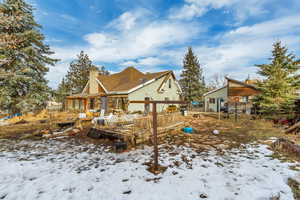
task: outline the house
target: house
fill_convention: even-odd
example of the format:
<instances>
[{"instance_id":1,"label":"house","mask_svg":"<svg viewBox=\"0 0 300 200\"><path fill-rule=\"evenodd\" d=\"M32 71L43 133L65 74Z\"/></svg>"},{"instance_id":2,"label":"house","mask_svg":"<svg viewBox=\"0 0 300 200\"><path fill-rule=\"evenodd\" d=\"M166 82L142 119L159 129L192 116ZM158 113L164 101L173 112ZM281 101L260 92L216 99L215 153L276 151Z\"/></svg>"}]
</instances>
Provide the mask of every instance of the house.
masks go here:
<instances>
[{"instance_id":1,"label":"house","mask_svg":"<svg viewBox=\"0 0 300 200\"><path fill-rule=\"evenodd\" d=\"M222 87L208 92L204 94L205 107L205 111L208 112L212 111L213 112L217 112L226 104L230 106L233 102L237 102L240 108L245 112L249 113L252 106L252 104L251 99L255 96L261 92L256 88L254 84L255 82L247 79L245 82L239 81L226 77L225 77L227 81L226 85Z\"/></svg>"},{"instance_id":2,"label":"house","mask_svg":"<svg viewBox=\"0 0 300 200\"><path fill-rule=\"evenodd\" d=\"M66 97L66 109L69 110L83 111L92 110L98 110L102 109L106 112L110 112L113 110L123 110L127 112L144 111L146 108L149 112L152 109L142 104L129 104L129 101L136 100L180 100L181 89L172 71L167 71L152 73L144 73L133 67L129 67L120 72L109 75L101 75L97 70L90 71L89 79L85 87L81 93ZM157 111L160 112L166 109L167 105L160 104L162 105L157 105Z\"/></svg>"}]
</instances>

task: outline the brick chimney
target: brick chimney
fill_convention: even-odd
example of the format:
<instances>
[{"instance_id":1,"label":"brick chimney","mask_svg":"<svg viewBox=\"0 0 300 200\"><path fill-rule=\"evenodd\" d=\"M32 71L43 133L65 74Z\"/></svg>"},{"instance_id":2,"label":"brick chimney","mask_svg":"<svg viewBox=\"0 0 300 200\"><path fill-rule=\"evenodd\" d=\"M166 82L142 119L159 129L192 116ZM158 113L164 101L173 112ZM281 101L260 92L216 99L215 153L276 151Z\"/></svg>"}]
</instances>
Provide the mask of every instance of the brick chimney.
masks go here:
<instances>
[{"instance_id":1,"label":"brick chimney","mask_svg":"<svg viewBox=\"0 0 300 200\"><path fill-rule=\"evenodd\" d=\"M92 69L91 71L90 69L89 76L89 94L97 94L98 92L98 88L99 86L97 80L98 75L98 71L96 69Z\"/></svg>"}]
</instances>

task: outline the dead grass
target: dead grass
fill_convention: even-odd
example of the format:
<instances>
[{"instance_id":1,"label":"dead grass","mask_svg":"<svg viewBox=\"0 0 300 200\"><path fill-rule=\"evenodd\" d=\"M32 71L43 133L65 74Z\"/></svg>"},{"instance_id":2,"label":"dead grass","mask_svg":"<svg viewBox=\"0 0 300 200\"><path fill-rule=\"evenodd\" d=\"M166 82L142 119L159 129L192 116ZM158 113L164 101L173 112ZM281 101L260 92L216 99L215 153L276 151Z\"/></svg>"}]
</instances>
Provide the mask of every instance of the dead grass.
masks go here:
<instances>
[{"instance_id":1,"label":"dead grass","mask_svg":"<svg viewBox=\"0 0 300 200\"><path fill-rule=\"evenodd\" d=\"M291 163L300 162L300 158L294 155L283 152L274 152L270 157L274 159L277 159L281 161L282 162L287 162ZM297 166L293 166L291 167L289 168L296 171L298 170Z\"/></svg>"},{"instance_id":2,"label":"dead grass","mask_svg":"<svg viewBox=\"0 0 300 200\"><path fill-rule=\"evenodd\" d=\"M77 118L78 114L74 113L64 112L49 112L45 110L42 111L36 114L29 114L18 117L15 117L6 121L10 124L8 125L0 126L0 139L2 138L13 139L17 139L21 138L25 135L29 134L33 134L33 136L35 132L40 131L44 129L49 129L53 130L58 128L54 125L58 122L69 121L75 120Z\"/></svg>"},{"instance_id":3,"label":"dead grass","mask_svg":"<svg viewBox=\"0 0 300 200\"><path fill-rule=\"evenodd\" d=\"M203 113L204 118L195 120L191 118L190 121L190 125L196 129L200 134L208 133L211 134L215 129L220 131L220 134L218 136L225 140L235 141L237 144L244 144L260 140L265 140L271 137L284 137L284 134L282 130L277 128L273 126L272 122L264 120L252 120L248 117L239 118L239 119L236 123L234 119L224 119L218 120L217 114L208 113L210 114Z\"/></svg>"},{"instance_id":4,"label":"dead grass","mask_svg":"<svg viewBox=\"0 0 300 200\"><path fill-rule=\"evenodd\" d=\"M288 179L288 184L292 190L293 194L294 194L294 198L297 200L300 200L300 184L295 180L291 178Z\"/></svg>"},{"instance_id":5,"label":"dead grass","mask_svg":"<svg viewBox=\"0 0 300 200\"><path fill-rule=\"evenodd\" d=\"M52 126L47 123L33 122L29 122L31 123L20 124L16 124L10 125L0 126L0 139L4 138L9 139L17 139L27 134L31 134L39 130L48 129L51 127L52 129L56 128L53 124Z\"/></svg>"}]
</instances>

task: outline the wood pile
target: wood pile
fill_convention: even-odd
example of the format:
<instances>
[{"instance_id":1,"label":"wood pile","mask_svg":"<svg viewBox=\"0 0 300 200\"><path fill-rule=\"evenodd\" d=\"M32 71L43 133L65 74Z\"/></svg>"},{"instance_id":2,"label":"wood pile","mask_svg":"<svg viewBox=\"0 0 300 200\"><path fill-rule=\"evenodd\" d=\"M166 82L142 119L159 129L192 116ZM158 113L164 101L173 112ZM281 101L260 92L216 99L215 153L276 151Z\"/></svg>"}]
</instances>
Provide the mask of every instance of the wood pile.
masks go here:
<instances>
[{"instance_id":1,"label":"wood pile","mask_svg":"<svg viewBox=\"0 0 300 200\"><path fill-rule=\"evenodd\" d=\"M298 122L292 126L285 130L285 133L299 133L300 131L300 121Z\"/></svg>"}]
</instances>

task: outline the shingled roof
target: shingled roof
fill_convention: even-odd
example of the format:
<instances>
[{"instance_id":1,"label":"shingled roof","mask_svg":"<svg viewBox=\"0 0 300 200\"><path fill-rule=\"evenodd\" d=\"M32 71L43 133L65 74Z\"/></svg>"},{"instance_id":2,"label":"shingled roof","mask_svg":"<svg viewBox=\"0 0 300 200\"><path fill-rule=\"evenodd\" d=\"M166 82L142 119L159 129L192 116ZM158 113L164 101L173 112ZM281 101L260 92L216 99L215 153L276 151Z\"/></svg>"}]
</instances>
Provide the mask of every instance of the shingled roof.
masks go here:
<instances>
[{"instance_id":1,"label":"shingled roof","mask_svg":"<svg viewBox=\"0 0 300 200\"><path fill-rule=\"evenodd\" d=\"M145 83L150 80L162 77L162 76L172 72L173 71L166 71L154 73L143 73L133 67L129 67L121 71L121 72L109 75L98 75L98 79L104 87L108 92L125 92L129 91L134 88Z\"/></svg>"}]
</instances>

